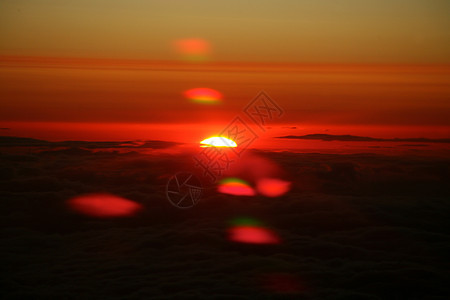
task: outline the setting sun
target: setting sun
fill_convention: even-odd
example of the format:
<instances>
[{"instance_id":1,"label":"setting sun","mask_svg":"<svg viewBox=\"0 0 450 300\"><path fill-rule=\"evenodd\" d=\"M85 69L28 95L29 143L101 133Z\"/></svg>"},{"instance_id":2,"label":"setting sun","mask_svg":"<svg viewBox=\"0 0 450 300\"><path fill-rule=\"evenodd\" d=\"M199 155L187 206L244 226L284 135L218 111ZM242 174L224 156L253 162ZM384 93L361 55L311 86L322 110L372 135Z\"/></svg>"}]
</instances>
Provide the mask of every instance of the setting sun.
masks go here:
<instances>
[{"instance_id":1,"label":"setting sun","mask_svg":"<svg viewBox=\"0 0 450 300\"><path fill-rule=\"evenodd\" d=\"M203 147L237 147L237 143L232 140L224 137L219 136L216 136L208 138L200 142L202 148Z\"/></svg>"},{"instance_id":2,"label":"setting sun","mask_svg":"<svg viewBox=\"0 0 450 300\"><path fill-rule=\"evenodd\" d=\"M229 0L80 0L0 0L0 100L0 206L2 271L0 299L106 299L215 298L260 299L450 299L450 225L450 134L450 0L282 0L247 1Z\"/></svg>"}]
</instances>

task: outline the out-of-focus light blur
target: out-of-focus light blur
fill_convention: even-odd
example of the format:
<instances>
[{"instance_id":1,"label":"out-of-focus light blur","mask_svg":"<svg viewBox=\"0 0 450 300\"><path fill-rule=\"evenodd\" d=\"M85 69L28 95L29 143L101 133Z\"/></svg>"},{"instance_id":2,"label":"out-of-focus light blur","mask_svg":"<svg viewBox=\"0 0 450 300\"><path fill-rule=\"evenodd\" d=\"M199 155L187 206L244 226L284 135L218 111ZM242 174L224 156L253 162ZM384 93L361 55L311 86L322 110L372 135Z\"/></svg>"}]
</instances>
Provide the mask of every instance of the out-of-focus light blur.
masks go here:
<instances>
[{"instance_id":1,"label":"out-of-focus light blur","mask_svg":"<svg viewBox=\"0 0 450 300\"><path fill-rule=\"evenodd\" d=\"M220 181L218 186L218 190L220 193L233 195L240 196L253 196L256 194L254 189L245 181L241 179L237 178L225 178Z\"/></svg>"},{"instance_id":2,"label":"out-of-focus light blur","mask_svg":"<svg viewBox=\"0 0 450 300\"><path fill-rule=\"evenodd\" d=\"M257 181L257 184L256 188L258 192L259 193L265 196L270 197L278 197L283 195L289 191L291 184L291 182L290 182L275 178L264 178Z\"/></svg>"},{"instance_id":3,"label":"out-of-focus light blur","mask_svg":"<svg viewBox=\"0 0 450 300\"><path fill-rule=\"evenodd\" d=\"M257 182L264 178L276 178L282 176L284 173L281 167L275 162L270 159L258 154L251 152L247 152L239 159L239 163L232 164L228 172L228 177L244 178L250 182Z\"/></svg>"},{"instance_id":4,"label":"out-of-focus light blur","mask_svg":"<svg viewBox=\"0 0 450 300\"><path fill-rule=\"evenodd\" d=\"M229 240L234 242L254 244L279 244L280 240L277 235L276 235L271 231L267 229L249 226L241 226L237 227L234 227L228 230Z\"/></svg>"},{"instance_id":5,"label":"out-of-focus light blur","mask_svg":"<svg viewBox=\"0 0 450 300\"><path fill-rule=\"evenodd\" d=\"M184 96L188 99L192 101L197 103L208 104L216 104L220 103L223 97L223 96L219 91L209 88L194 88L188 90L184 92Z\"/></svg>"},{"instance_id":6,"label":"out-of-focus light blur","mask_svg":"<svg viewBox=\"0 0 450 300\"><path fill-rule=\"evenodd\" d=\"M281 179L285 177L286 173L277 163L270 159L254 153L248 152L239 159L238 163L232 164L227 172L226 178L231 178L227 181L223 181L218 187L222 187L221 192L228 190L233 190L237 191L241 190L243 186L251 187L254 192L252 195L259 194L268 197L278 197L287 193L291 187L291 182ZM242 178L249 181L247 182L242 180Z\"/></svg>"},{"instance_id":7,"label":"out-of-focus light blur","mask_svg":"<svg viewBox=\"0 0 450 300\"><path fill-rule=\"evenodd\" d=\"M256 220L249 218L238 218L231 221L231 226L228 230L228 239L233 242L249 244L279 244L281 241L280 237L274 232L271 230L262 226L262 223Z\"/></svg>"},{"instance_id":8,"label":"out-of-focus light blur","mask_svg":"<svg viewBox=\"0 0 450 300\"><path fill-rule=\"evenodd\" d=\"M194 62L201 61L208 61L211 50L211 46L209 42L204 39L198 38L188 38L186 39L180 39L173 41L173 45L177 53L181 56L183 60Z\"/></svg>"},{"instance_id":9,"label":"out-of-focus light blur","mask_svg":"<svg viewBox=\"0 0 450 300\"><path fill-rule=\"evenodd\" d=\"M88 194L75 197L69 200L68 204L71 209L77 212L88 216L100 218L123 217L133 215L141 209L141 205L131 200L110 194L104 193L98 193L94 194Z\"/></svg>"}]
</instances>

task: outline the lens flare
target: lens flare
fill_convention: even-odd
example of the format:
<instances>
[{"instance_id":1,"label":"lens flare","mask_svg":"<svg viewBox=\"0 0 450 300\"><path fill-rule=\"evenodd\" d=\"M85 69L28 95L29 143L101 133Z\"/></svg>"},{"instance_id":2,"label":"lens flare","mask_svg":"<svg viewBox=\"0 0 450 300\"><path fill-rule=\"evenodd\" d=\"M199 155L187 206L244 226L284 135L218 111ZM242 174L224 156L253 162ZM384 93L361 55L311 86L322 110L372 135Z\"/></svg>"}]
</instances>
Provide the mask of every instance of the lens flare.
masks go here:
<instances>
[{"instance_id":1,"label":"lens flare","mask_svg":"<svg viewBox=\"0 0 450 300\"><path fill-rule=\"evenodd\" d=\"M232 140L225 137L218 136L214 136L206 139L200 142L202 148L203 147L237 147L237 143Z\"/></svg>"},{"instance_id":2,"label":"lens flare","mask_svg":"<svg viewBox=\"0 0 450 300\"><path fill-rule=\"evenodd\" d=\"M68 205L75 211L88 216L102 218L131 216L143 207L141 205L133 201L117 196L105 193L99 193L97 194L88 194L75 197L68 201Z\"/></svg>"},{"instance_id":3,"label":"lens flare","mask_svg":"<svg viewBox=\"0 0 450 300\"><path fill-rule=\"evenodd\" d=\"M272 178L265 178L258 180L256 188L258 192L259 193L267 197L278 197L283 195L288 192L290 188L291 182L285 181L280 179Z\"/></svg>"},{"instance_id":4,"label":"lens flare","mask_svg":"<svg viewBox=\"0 0 450 300\"><path fill-rule=\"evenodd\" d=\"M174 41L173 44L175 51L182 56L183 59L189 61L203 61L208 60L211 50L211 45L207 40L199 38L190 38L186 39L179 39Z\"/></svg>"},{"instance_id":5,"label":"lens flare","mask_svg":"<svg viewBox=\"0 0 450 300\"><path fill-rule=\"evenodd\" d=\"M220 103L223 97L223 95L218 91L213 89L207 88L194 88L188 90L184 92L184 96L194 102L206 104L215 104Z\"/></svg>"},{"instance_id":6,"label":"lens flare","mask_svg":"<svg viewBox=\"0 0 450 300\"><path fill-rule=\"evenodd\" d=\"M218 190L220 193L233 195L240 196L253 196L256 194L253 188L246 182L245 181L238 178L225 178L219 182Z\"/></svg>"},{"instance_id":7,"label":"lens flare","mask_svg":"<svg viewBox=\"0 0 450 300\"><path fill-rule=\"evenodd\" d=\"M230 221L230 225L233 226L251 226L258 227L263 226L263 223L260 221L256 219L248 217L237 217L239 218L234 218L234 219Z\"/></svg>"},{"instance_id":8,"label":"lens flare","mask_svg":"<svg viewBox=\"0 0 450 300\"><path fill-rule=\"evenodd\" d=\"M271 231L267 229L249 226L241 226L237 227L234 227L229 230L229 239L234 242L246 243L253 244L279 244L280 240L277 235L276 235Z\"/></svg>"},{"instance_id":9,"label":"lens flare","mask_svg":"<svg viewBox=\"0 0 450 300\"><path fill-rule=\"evenodd\" d=\"M229 169L227 171L228 177L246 178L249 182L256 183L261 179L266 178L281 178L284 176L284 172L280 166L272 160L259 154L254 153L247 150L239 159L239 163L231 164Z\"/></svg>"},{"instance_id":10,"label":"lens flare","mask_svg":"<svg viewBox=\"0 0 450 300\"><path fill-rule=\"evenodd\" d=\"M259 221L249 218L239 218L231 221L232 227L228 229L228 239L233 242L243 243L250 244L279 244L281 241L277 234L269 229L263 227Z\"/></svg>"}]
</instances>

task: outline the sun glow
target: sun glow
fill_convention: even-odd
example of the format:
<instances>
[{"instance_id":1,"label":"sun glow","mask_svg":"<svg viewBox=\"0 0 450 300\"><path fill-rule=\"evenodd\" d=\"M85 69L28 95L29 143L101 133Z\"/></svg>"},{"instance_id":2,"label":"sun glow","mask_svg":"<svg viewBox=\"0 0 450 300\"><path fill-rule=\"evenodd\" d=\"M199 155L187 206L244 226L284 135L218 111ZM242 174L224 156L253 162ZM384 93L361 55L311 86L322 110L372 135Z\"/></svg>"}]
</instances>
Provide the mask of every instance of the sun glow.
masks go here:
<instances>
[{"instance_id":1,"label":"sun glow","mask_svg":"<svg viewBox=\"0 0 450 300\"><path fill-rule=\"evenodd\" d=\"M232 140L224 137L219 136L215 136L202 140L200 143L202 148L203 147L237 147L237 143Z\"/></svg>"}]
</instances>

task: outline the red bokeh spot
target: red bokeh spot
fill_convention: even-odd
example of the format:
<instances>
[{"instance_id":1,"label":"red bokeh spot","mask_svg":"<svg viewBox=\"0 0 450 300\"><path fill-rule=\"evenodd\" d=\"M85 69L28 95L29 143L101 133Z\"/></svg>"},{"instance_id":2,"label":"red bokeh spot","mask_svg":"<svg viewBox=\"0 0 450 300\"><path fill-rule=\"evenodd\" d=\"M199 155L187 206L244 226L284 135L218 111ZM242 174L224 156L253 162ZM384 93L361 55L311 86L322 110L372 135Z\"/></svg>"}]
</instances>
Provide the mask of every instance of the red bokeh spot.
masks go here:
<instances>
[{"instance_id":1,"label":"red bokeh spot","mask_svg":"<svg viewBox=\"0 0 450 300\"><path fill-rule=\"evenodd\" d=\"M209 88L194 88L188 90L184 92L184 96L189 99L196 102L207 103L216 103L220 101L223 97L223 96L219 91Z\"/></svg>"},{"instance_id":2,"label":"red bokeh spot","mask_svg":"<svg viewBox=\"0 0 450 300\"><path fill-rule=\"evenodd\" d=\"M176 48L176 50L183 54L198 55L204 55L209 53L211 48L211 46L209 42L203 39L199 38L190 38L188 39L180 39L175 41L174 44Z\"/></svg>"},{"instance_id":3,"label":"red bokeh spot","mask_svg":"<svg viewBox=\"0 0 450 300\"><path fill-rule=\"evenodd\" d=\"M246 182L245 181L238 178L225 178L219 183L218 190L220 193L241 196L253 196L256 194L254 189Z\"/></svg>"},{"instance_id":4,"label":"red bokeh spot","mask_svg":"<svg viewBox=\"0 0 450 300\"><path fill-rule=\"evenodd\" d=\"M283 195L288 192L290 188L291 182L285 181L280 179L272 178L264 178L257 181L257 191L261 194L268 197L277 197Z\"/></svg>"},{"instance_id":5,"label":"red bokeh spot","mask_svg":"<svg viewBox=\"0 0 450 300\"><path fill-rule=\"evenodd\" d=\"M217 188L220 193L233 195L240 196L254 196L255 192L252 188L248 186L244 186L228 184L223 184L225 185L221 185Z\"/></svg>"},{"instance_id":6,"label":"red bokeh spot","mask_svg":"<svg viewBox=\"0 0 450 300\"><path fill-rule=\"evenodd\" d=\"M253 153L247 151L239 160L239 163L230 165L230 168L226 172L226 176L232 177L243 178L250 182L257 182L262 179L267 178L277 178L281 177L284 173L280 166L273 161L267 158L257 154Z\"/></svg>"},{"instance_id":7,"label":"red bokeh spot","mask_svg":"<svg viewBox=\"0 0 450 300\"><path fill-rule=\"evenodd\" d=\"M175 40L173 43L176 52L180 54L185 60L190 61L204 61L208 60L209 55L211 51L211 46L209 42L203 39L197 38L191 38L187 39L183 39Z\"/></svg>"},{"instance_id":8,"label":"red bokeh spot","mask_svg":"<svg viewBox=\"0 0 450 300\"><path fill-rule=\"evenodd\" d=\"M264 228L253 226L235 226L237 227L230 228L228 232L229 236L229 240L235 242L255 244L280 244L280 238L274 233L270 230Z\"/></svg>"},{"instance_id":9,"label":"red bokeh spot","mask_svg":"<svg viewBox=\"0 0 450 300\"><path fill-rule=\"evenodd\" d=\"M75 211L88 216L101 218L129 216L134 214L143 207L140 204L124 198L106 193L99 193L97 194L90 194L78 196L73 198L68 201L69 206Z\"/></svg>"}]
</instances>

